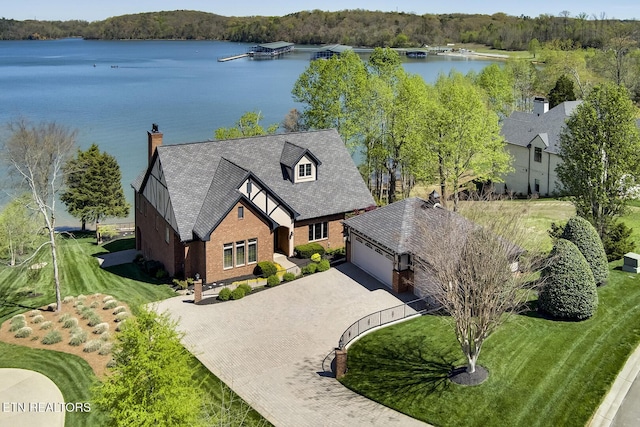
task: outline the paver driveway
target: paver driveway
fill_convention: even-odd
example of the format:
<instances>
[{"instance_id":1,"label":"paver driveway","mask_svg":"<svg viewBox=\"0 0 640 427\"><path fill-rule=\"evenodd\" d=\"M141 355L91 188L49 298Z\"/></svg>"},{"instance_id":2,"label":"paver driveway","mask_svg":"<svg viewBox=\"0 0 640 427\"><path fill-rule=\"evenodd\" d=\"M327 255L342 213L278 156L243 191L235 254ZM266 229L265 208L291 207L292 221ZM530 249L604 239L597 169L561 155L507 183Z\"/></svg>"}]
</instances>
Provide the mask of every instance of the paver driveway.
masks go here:
<instances>
[{"instance_id":1,"label":"paver driveway","mask_svg":"<svg viewBox=\"0 0 640 427\"><path fill-rule=\"evenodd\" d=\"M324 357L335 348L341 335L353 322L370 313L403 303L375 280L351 264L344 264L338 268L315 274L239 300L218 304L194 306L191 297L177 297L158 303L157 308L160 312L168 310L179 323L179 329L186 333L183 343L199 358L203 364L271 422L276 426L308 427L325 426L424 426L427 425L369 400L349 390L321 371Z\"/></svg>"}]
</instances>

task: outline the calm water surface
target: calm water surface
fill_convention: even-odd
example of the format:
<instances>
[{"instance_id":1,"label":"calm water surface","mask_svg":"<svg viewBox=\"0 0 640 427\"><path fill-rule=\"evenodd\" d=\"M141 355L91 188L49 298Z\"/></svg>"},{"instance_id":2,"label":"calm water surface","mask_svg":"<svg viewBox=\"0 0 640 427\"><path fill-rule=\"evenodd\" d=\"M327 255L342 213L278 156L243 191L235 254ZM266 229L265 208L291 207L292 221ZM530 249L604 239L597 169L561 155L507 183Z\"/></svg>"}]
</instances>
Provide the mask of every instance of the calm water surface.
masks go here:
<instances>
[{"instance_id":1,"label":"calm water surface","mask_svg":"<svg viewBox=\"0 0 640 427\"><path fill-rule=\"evenodd\" d=\"M212 139L215 128L231 126L245 111L260 110L264 116L263 124L280 123L291 108L301 108L292 99L291 90L295 81L309 64L309 51L300 51L277 60L252 60L247 58L226 62L217 62L217 58L247 51L249 44L208 41L88 41L77 38L51 41L0 41L0 125L21 116L33 121L54 121L78 130L78 144L84 149L94 142L118 159L122 172L125 191L130 202L134 199L129 185L145 165L147 156L146 133L153 123L158 123L166 144ZM478 71L492 61L433 56L425 60L407 60L404 64L407 71L421 75L428 82L433 82L440 73L447 73L453 68L465 73L471 70ZM60 215L59 224L76 225L76 221L65 215ZM193 165L202 168L206 172L206 165Z\"/></svg>"}]
</instances>

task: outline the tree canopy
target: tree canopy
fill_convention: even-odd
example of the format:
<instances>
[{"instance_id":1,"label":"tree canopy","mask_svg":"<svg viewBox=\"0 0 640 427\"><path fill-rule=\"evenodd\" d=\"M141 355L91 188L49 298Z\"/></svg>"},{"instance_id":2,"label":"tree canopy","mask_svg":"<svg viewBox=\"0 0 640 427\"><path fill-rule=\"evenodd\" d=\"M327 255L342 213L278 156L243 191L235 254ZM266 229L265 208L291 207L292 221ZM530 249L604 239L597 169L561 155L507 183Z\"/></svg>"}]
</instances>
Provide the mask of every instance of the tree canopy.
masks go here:
<instances>
[{"instance_id":1,"label":"tree canopy","mask_svg":"<svg viewBox=\"0 0 640 427\"><path fill-rule=\"evenodd\" d=\"M233 127L225 128L219 128L215 130L214 135L215 139L222 140L245 137L258 136L270 134L275 134L279 127L278 123L270 125L265 129L260 123L263 117L261 112L257 111L251 111L243 114Z\"/></svg>"},{"instance_id":2,"label":"tree canopy","mask_svg":"<svg viewBox=\"0 0 640 427\"><path fill-rule=\"evenodd\" d=\"M576 109L569 119L560 137L560 147L559 154L562 161L556 170L565 192L571 196L578 215L588 220L593 224L601 238L606 235L607 226L611 221L624 212L631 186L635 185L640 177L640 137L636 120L637 110L630 99L628 92L624 87L609 83L604 83L594 88L586 99Z\"/></svg>"},{"instance_id":3,"label":"tree canopy","mask_svg":"<svg viewBox=\"0 0 640 427\"><path fill-rule=\"evenodd\" d=\"M108 217L126 217L129 213L130 206L126 201L121 183L121 174L117 159L105 152L101 152L96 144L92 144L86 151L78 150L76 157L71 159L66 163L64 168L66 189L61 195L61 200L66 206L69 213L82 222L82 229L84 230L87 222L97 223Z\"/></svg>"}]
</instances>

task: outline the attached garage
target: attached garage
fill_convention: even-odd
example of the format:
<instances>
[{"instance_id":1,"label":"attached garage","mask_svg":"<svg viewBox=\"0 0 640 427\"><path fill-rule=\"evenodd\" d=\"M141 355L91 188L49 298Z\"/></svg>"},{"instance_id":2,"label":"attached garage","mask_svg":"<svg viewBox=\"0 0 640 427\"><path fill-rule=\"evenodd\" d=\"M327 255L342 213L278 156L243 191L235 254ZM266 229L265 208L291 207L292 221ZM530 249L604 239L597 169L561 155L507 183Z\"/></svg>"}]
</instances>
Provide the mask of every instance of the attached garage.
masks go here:
<instances>
[{"instance_id":1,"label":"attached garage","mask_svg":"<svg viewBox=\"0 0 640 427\"><path fill-rule=\"evenodd\" d=\"M354 235L351 241L351 262L377 279L387 286L392 288L394 263L393 260L393 255L369 241L359 236Z\"/></svg>"}]
</instances>

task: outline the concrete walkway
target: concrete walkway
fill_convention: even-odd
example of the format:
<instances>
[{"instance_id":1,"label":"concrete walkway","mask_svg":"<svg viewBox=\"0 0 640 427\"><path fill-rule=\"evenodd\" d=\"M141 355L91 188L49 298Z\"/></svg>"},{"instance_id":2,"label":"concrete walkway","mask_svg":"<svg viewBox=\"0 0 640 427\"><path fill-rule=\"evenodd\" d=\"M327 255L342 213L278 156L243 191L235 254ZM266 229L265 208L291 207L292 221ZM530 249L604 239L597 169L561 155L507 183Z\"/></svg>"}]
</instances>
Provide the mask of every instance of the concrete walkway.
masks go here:
<instances>
[{"instance_id":1,"label":"concrete walkway","mask_svg":"<svg viewBox=\"0 0 640 427\"><path fill-rule=\"evenodd\" d=\"M182 296L162 301L155 306L159 312L168 311L179 323L178 328L186 333L184 343L204 365L277 427L322 426L425 426L426 424L387 408L348 390L322 369L323 360L335 348L341 335L353 322L370 313L403 303L377 281L350 264L343 264L338 268L315 274L239 300L210 305L196 306L191 303L192 297Z\"/></svg>"},{"instance_id":2,"label":"concrete walkway","mask_svg":"<svg viewBox=\"0 0 640 427\"><path fill-rule=\"evenodd\" d=\"M124 264L132 262L135 258L139 251L132 249L111 253L103 254L97 257L100 267L103 268Z\"/></svg>"},{"instance_id":3,"label":"concrete walkway","mask_svg":"<svg viewBox=\"0 0 640 427\"><path fill-rule=\"evenodd\" d=\"M62 393L53 381L44 375L37 372L23 369L4 368L0 370L0 427L36 427L45 426L58 427L65 425L64 399Z\"/></svg>"}]
</instances>

